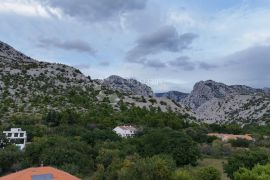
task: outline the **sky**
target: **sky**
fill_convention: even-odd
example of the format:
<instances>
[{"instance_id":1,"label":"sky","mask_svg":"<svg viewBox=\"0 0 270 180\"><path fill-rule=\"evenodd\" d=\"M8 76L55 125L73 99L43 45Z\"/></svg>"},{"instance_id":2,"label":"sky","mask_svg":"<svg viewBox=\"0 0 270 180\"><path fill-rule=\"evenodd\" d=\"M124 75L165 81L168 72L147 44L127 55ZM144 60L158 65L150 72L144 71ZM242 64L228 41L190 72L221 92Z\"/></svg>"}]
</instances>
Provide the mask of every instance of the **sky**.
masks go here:
<instances>
[{"instance_id":1,"label":"sky","mask_svg":"<svg viewBox=\"0 0 270 180\"><path fill-rule=\"evenodd\" d=\"M0 7L0 40L9 44L27 55L39 60L50 62L61 63L73 66L81 70L84 74L89 75L94 79L103 79L111 75L117 75L127 78L134 78L152 87L155 92L174 90L185 92L190 92L196 82L209 79L228 84L242 84L258 88L270 87L270 0L144 0L5 0L1 0Z\"/></svg>"}]
</instances>

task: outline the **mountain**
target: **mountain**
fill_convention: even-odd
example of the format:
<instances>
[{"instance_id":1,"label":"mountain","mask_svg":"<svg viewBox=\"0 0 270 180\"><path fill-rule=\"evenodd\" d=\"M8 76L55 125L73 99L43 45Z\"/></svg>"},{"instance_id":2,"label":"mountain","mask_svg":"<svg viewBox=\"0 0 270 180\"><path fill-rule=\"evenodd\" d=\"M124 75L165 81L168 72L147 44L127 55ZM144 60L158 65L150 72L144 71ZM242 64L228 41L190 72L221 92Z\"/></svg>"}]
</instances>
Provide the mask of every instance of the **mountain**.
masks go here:
<instances>
[{"instance_id":1,"label":"mountain","mask_svg":"<svg viewBox=\"0 0 270 180\"><path fill-rule=\"evenodd\" d=\"M148 86L134 79L127 79L117 76L111 76L103 80L93 80L89 77L81 73L78 69L62 64L43 62L30 58L7 44L0 41L0 120L10 119L14 114L27 113L29 114L40 115L51 110L60 110L71 109L75 111L85 111L94 106L105 103L111 106L118 111L123 103L128 107L134 106L147 109L156 108L162 111L173 111L182 114L187 114L191 116L195 116L197 120L209 123L228 123L235 122L240 124L255 123L262 124L270 122L270 94L268 88L262 89L257 89L242 85L228 85L210 80L197 82L190 94L173 91L154 95L152 89Z\"/></svg>"},{"instance_id":2,"label":"mountain","mask_svg":"<svg viewBox=\"0 0 270 180\"><path fill-rule=\"evenodd\" d=\"M198 119L210 123L218 122L219 123L225 123L234 122L243 124L255 122L260 123L264 123L270 120L270 94L261 89L257 89L242 85L235 85L229 86L222 83L217 82L210 80L206 81L201 81L195 84L193 89L191 93L185 98L179 101L192 109Z\"/></svg>"},{"instance_id":3,"label":"mountain","mask_svg":"<svg viewBox=\"0 0 270 180\"><path fill-rule=\"evenodd\" d=\"M224 98L228 96L229 95L233 96L236 95L250 95L258 93L263 93L263 90L259 89L255 89L247 86L241 85L235 85L229 86L222 83L217 82L210 80L206 80L208 81L201 81L195 84L193 89L192 91L187 98L183 99L183 102L187 105L193 109L196 109L203 104L208 101L214 98Z\"/></svg>"},{"instance_id":4,"label":"mountain","mask_svg":"<svg viewBox=\"0 0 270 180\"><path fill-rule=\"evenodd\" d=\"M16 50L12 47L5 43L0 41L0 57L3 58L13 60L19 60L27 62L28 61L32 61L32 59L31 58Z\"/></svg>"},{"instance_id":5,"label":"mountain","mask_svg":"<svg viewBox=\"0 0 270 180\"><path fill-rule=\"evenodd\" d=\"M120 110L120 104L123 103L129 107L134 106L150 109L152 107L159 108L163 111L173 110L174 112L193 114L185 108L185 107L166 98L149 97L153 95L151 88L135 80L127 80L120 77L112 76L104 80L93 80L89 77L81 73L78 69L62 64L43 62L33 59L16 50L7 44L0 42L0 120L8 119L15 114L25 113L39 115L52 110L59 110L72 109L76 111L84 111L96 105L105 103L110 105L116 110Z\"/></svg>"},{"instance_id":6,"label":"mountain","mask_svg":"<svg viewBox=\"0 0 270 180\"><path fill-rule=\"evenodd\" d=\"M180 102L181 100L185 98L189 95L188 93L184 93L177 91L167 91L169 92L161 93L155 93L155 96L158 97L166 97L176 102Z\"/></svg>"},{"instance_id":7,"label":"mountain","mask_svg":"<svg viewBox=\"0 0 270 180\"><path fill-rule=\"evenodd\" d=\"M105 79L104 80L102 84L113 90L121 92L130 94L146 96L146 97L151 96L155 95L154 94L151 88L145 84L142 83L134 79L125 79L119 76L113 75Z\"/></svg>"}]
</instances>

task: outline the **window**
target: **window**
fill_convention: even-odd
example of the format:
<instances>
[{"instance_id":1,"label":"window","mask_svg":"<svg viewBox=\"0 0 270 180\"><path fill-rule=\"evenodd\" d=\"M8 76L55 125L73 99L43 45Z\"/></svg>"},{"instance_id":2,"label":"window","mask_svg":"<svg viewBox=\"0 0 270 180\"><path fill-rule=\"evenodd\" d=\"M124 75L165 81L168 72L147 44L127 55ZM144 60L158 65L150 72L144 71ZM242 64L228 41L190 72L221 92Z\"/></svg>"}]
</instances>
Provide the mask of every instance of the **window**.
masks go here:
<instances>
[{"instance_id":1,"label":"window","mask_svg":"<svg viewBox=\"0 0 270 180\"><path fill-rule=\"evenodd\" d=\"M7 137L11 137L12 135L12 133L8 133Z\"/></svg>"},{"instance_id":2,"label":"window","mask_svg":"<svg viewBox=\"0 0 270 180\"><path fill-rule=\"evenodd\" d=\"M14 137L18 137L18 133L14 133Z\"/></svg>"},{"instance_id":3,"label":"window","mask_svg":"<svg viewBox=\"0 0 270 180\"><path fill-rule=\"evenodd\" d=\"M24 137L24 133L20 133L20 137Z\"/></svg>"}]
</instances>

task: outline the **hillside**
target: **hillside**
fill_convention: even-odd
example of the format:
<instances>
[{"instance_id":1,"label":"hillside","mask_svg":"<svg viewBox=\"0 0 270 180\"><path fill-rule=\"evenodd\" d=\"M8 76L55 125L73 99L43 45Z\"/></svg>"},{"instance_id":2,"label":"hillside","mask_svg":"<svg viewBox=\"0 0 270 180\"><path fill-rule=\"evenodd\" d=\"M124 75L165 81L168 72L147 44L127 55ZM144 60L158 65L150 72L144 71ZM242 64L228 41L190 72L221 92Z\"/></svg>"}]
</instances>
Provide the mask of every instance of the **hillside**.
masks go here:
<instances>
[{"instance_id":1,"label":"hillside","mask_svg":"<svg viewBox=\"0 0 270 180\"><path fill-rule=\"evenodd\" d=\"M241 124L250 123L254 122L257 123L262 124L270 120L270 94L266 91L262 89L255 89L247 86L239 85L234 85L230 86L220 83L213 81L209 80L207 81L201 81L195 84L193 89L191 93L185 98L181 100L181 102L192 109L196 115L197 118L205 122L212 123L216 122L219 123L224 123L235 122Z\"/></svg>"},{"instance_id":2,"label":"hillside","mask_svg":"<svg viewBox=\"0 0 270 180\"><path fill-rule=\"evenodd\" d=\"M146 107L148 109L152 107L160 108L163 112L171 109L176 112L189 113L185 108L178 104L174 103L170 100L166 98L158 98L148 97L153 94L151 88L136 81L136 84L133 84L133 89L142 89L141 87L145 88L145 90L133 93L121 91L116 85L107 79L103 81L101 80L91 80L91 78L84 75L77 69L66 65L60 64L43 62L35 60L19 52L12 47L0 41L0 98L1 102L0 107L0 113L1 119L5 119L16 113L33 113L37 114L53 110L74 109L78 111L85 111L95 104L106 103L110 104L115 110L119 109L121 101L130 106ZM141 100L141 96L137 96L137 94L143 95L146 91L148 96ZM125 83L129 80L122 79Z\"/></svg>"},{"instance_id":3,"label":"hillside","mask_svg":"<svg viewBox=\"0 0 270 180\"><path fill-rule=\"evenodd\" d=\"M124 93L139 95L145 96L146 97L153 96L154 93L153 92L151 88L145 84L143 84L140 82L134 79L125 79L119 76L113 75L103 80L102 85L105 86L110 89Z\"/></svg>"}]
</instances>

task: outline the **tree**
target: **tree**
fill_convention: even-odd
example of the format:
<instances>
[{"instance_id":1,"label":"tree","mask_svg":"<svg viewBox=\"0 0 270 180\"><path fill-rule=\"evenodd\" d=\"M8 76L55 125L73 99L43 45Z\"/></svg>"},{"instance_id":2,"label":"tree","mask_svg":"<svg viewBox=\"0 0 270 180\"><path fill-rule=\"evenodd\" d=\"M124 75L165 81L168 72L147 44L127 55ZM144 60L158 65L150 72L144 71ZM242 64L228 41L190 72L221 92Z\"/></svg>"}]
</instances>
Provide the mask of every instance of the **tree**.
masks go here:
<instances>
[{"instance_id":1,"label":"tree","mask_svg":"<svg viewBox=\"0 0 270 180\"><path fill-rule=\"evenodd\" d=\"M61 116L60 113L59 113L55 111L49 111L46 116L45 118L44 116L44 123L47 125L52 127L59 126L61 120Z\"/></svg>"},{"instance_id":2,"label":"tree","mask_svg":"<svg viewBox=\"0 0 270 180\"><path fill-rule=\"evenodd\" d=\"M269 180L270 178L270 164L266 164L268 165L257 165L251 170L250 170L246 168L241 168L236 172L234 174L234 180Z\"/></svg>"},{"instance_id":3,"label":"tree","mask_svg":"<svg viewBox=\"0 0 270 180\"><path fill-rule=\"evenodd\" d=\"M111 141L116 141L121 139L117 134L110 129L106 130L102 130L96 129L92 131L90 131L84 134L82 138L83 138L83 140L87 142L89 144L93 145L100 141L110 140Z\"/></svg>"},{"instance_id":4,"label":"tree","mask_svg":"<svg viewBox=\"0 0 270 180\"><path fill-rule=\"evenodd\" d=\"M2 175L8 172L18 170L16 167L16 163L18 165L21 160L22 156L22 154L20 150L16 147L13 145L9 145L2 149L0 149L0 175Z\"/></svg>"},{"instance_id":5,"label":"tree","mask_svg":"<svg viewBox=\"0 0 270 180\"><path fill-rule=\"evenodd\" d=\"M263 165L269 162L269 153L264 150L260 149L257 149L253 150L241 150L233 154L229 159L227 164L225 164L224 168L226 173L227 173L230 178L233 178L233 174L241 168L243 168L252 169L256 164L260 164Z\"/></svg>"},{"instance_id":6,"label":"tree","mask_svg":"<svg viewBox=\"0 0 270 180\"><path fill-rule=\"evenodd\" d=\"M174 171L176 167L175 164L174 160L170 156L164 155L157 155L152 157L141 159L140 159L133 164L127 168L121 170L119 174L119 179L126 180L135 180L139 179L152 180L158 180L171 179Z\"/></svg>"},{"instance_id":7,"label":"tree","mask_svg":"<svg viewBox=\"0 0 270 180\"><path fill-rule=\"evenodd\" d=\"M2 149L11 144L9 140L10 139L7 139L5 134L1 133L0 134L0 149Z\"/></svg>"},{"instance_id":8,"label":"tree","mask_svg":"<svg viewBox=\"0 0 270 180\"><path fill-rule=\"evenodd\" d=\"M230 144L234 147L249 147L249 145L251 141L244 139L239 138L235 140L230 140L229 143L232 143Z\"/></svg>"},{"instance_id":9,"label":"tree","mask_svg":"<svg viewBox=\"0 0 270 180\"><path fill-rule=\"evenodd\" d=\"M70 138L57 136L52 136L54 137L49 137L37 138L30 144L26 147L25 156L25 166L39 166L42 161L46 165L55 166L61 169L67 170L69 172L74 174L81 173L89 173L94 166L93 157L94 152L92 148L84 142L79 141L74 138Z\"/></svg>"},{"instance_id":10,"label":"tree","mask_svg":"<svg viewBox=\"0 0 270 180\"><path fill-rule=\"evenodd\" d=\"M216 169L212 167L205 167L207 168L203 168L199 170L198 175L198 179L203 180L221 180L221 173Z\"/></svg>"},{"instance_id":11,"label":"tree","mask_svg":"<svg viewBox=\"0 0 270 180\"><path fill-rule=\"evenodd\" d=\"M143 156L151 156L159 154L167 154L172 156L176 162L178 166L188 165L186 164L196 165L197 161L197 160L200 156L200 152L198 148L196 143L187 135L184 133L166 128L165 129L161 129L153 130L143 136L139 147L140 149L140 154Z\"/></svg>"}]
</instances>

